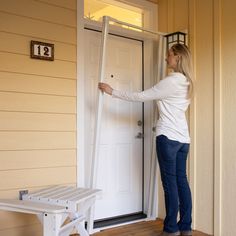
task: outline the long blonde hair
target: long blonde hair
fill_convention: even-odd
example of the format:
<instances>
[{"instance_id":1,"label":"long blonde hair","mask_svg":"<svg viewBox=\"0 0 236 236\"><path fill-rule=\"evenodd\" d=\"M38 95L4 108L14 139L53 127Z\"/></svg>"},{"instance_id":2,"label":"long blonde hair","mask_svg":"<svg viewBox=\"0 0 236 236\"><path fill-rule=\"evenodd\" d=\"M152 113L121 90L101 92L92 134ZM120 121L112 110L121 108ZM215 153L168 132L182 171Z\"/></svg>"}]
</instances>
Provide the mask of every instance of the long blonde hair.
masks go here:
<instances>
[{"instance_id":1,"label":"long blonde hair","mask_svg":"<svg viewBox=\"0 0 236 236\"><path fill-rule=\"evenodd\" d=\"M193 70L191 54L188 48L188 47L183 44L174 44L171 48L172 52L173 50L174 55L178 55L179 57L178 63L177 64L176 71L181 73L185 75L189 83L188 97L190 97L193 95L194 87Z\"/></svg>"}]
</instances>

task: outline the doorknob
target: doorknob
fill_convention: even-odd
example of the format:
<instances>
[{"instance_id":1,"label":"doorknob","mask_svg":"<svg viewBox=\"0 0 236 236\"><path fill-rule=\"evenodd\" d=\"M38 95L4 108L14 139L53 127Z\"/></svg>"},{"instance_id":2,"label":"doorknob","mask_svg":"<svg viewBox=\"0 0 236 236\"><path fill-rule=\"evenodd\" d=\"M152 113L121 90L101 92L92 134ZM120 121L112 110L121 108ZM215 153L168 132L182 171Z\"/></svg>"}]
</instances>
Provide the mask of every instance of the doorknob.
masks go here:
<instances>
[{"instance_id":1,"label":"doorknob","mask_svg":"<svg viewBox=\"0 0 236 236\"><path fill-rule=\"evenodd\" d=\"M137 123L138 126L142 126L143 124L144 123L140 120L138 120Z\"/></svg>"},{"instance_id":2,"label":"doorknob","mask_svg":"<svg viewBox=\"0 0 236 236\"><path fill-rule=\"evenodd\" d=\"M138 132L138 133L135 137L139 139L140 139L144 138L144 134L140 132Z\"/></svg>"}]
</instances>

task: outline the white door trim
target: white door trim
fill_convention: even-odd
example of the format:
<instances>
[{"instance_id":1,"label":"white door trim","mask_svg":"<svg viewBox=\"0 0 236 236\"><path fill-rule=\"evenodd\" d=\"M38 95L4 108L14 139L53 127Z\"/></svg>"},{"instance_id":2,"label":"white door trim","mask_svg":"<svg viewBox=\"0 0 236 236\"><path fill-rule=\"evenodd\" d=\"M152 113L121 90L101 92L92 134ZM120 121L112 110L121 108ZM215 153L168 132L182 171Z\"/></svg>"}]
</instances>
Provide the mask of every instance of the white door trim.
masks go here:
<instances>
[{"instance_id":1,"label":"white door trim","mask_svg":"<svg viewBox=\"0 0 236 236\"><path fill-rule=\"evenodd\" d=\"M84 98L85 94L84 77L84 27L99 28L101 29L101 24L99 23L84 20L84 0L77 0L77 39L78 37L77 46L77 186L82 187L85 185L85 177L84 162L86 157L84 155L84 136L85 131L84 128ZM142 39L144 42L144 49L145 53L144 58L144 88L147 88L153 85L154 56L153 43L153 36L147 35L137 32L129 30L125 30L119 31L117 27L111 27L111 30L118 34L122 34L125 36L132 36L133 38ZM148 2L144 0L118 0L121 2L129 4L143 8L146 13L144 16L144 27L155 31L157 30L157 12L153 6L155 4ZM152 103L146 103L144 112L145 116L145 140L144 147L145 145L144 157L151 157L152 153L152 122L153 110ZM147 183L144 187L144 212L148 207L148 196L149 180L150 164L144 166L144 184Z\"/></svg>"},{"instance_id":2,"label":"white door trim","mask_svg":"<svg viewBox=\"0 0 236 236\"><path fill-rule=\"evenodd\" d=\"M84 179L85 179L84 159L84 146L85 134L84 136L85 131L84 126L84 98L85 94L84 71L84 1L82 0L77 0L77 186L80 187L84 187L85 183Z\"/></svg>"}]
</instances>

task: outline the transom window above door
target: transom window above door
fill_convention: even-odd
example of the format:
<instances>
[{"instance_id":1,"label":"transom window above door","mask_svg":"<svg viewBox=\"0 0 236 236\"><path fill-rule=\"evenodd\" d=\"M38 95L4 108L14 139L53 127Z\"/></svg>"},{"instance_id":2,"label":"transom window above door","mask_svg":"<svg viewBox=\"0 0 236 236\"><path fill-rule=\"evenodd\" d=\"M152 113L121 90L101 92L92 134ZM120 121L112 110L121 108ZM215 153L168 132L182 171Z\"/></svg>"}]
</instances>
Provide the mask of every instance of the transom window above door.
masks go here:
<instances>
[{"instance_id":1,"label":"transom window above door","mask_svg":"<svg viewBox=\"0 0 236 236\"><path fill-rule=\"evenodd\" d=\"M143 10L139 8L126 4L117 0L84 0L84 18L96 21L102 21L102 18L105 14L105 16L109 16L116 19L136 26L141 27L143 26ZM125 28L131 28L124 25L121 26ZM117 23L111 22L109 23L113 24Z\"/></svg>"}]
</instances>

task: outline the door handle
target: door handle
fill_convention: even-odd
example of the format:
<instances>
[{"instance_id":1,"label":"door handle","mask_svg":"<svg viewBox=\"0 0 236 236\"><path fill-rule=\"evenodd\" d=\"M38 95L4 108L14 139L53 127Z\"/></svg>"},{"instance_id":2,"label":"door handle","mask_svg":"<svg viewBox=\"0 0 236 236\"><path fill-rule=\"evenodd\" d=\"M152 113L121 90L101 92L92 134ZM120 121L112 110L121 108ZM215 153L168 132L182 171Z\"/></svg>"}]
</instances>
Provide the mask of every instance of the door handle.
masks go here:
<instances>
[{"instance_id":1,"label":"door handle","mask_svg":"<svg viewBox=\"0 0 236 236\"><path fill-rule=\"evenodd\" d=\"M144 134L140 132L138 132L138 133L135 137L139 139L140 139L144 138Z\"/></svg>"}]
</instances>

